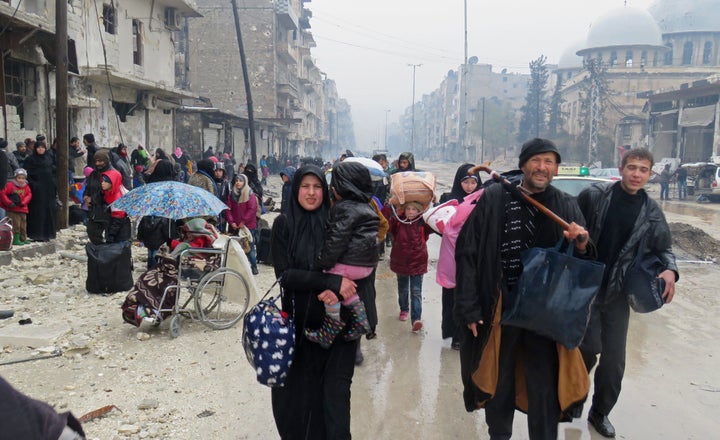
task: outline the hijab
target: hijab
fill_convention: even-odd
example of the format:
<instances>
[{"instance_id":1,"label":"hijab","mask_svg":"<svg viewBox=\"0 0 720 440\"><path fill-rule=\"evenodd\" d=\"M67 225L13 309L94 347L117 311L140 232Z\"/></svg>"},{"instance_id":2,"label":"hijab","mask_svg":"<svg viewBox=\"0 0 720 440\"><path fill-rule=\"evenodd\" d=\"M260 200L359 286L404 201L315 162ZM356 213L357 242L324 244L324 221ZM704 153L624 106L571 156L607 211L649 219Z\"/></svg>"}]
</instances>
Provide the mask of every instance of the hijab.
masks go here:
<instances>
[{"instance_id":1,"label":"hijab","mask_svg":"<svg viewBox=\"0 0 720 440\"><path fill-rule=\"evenodd\" d=\"M468 170L475 166L469 163L465 163L458 168L454 179L453 184L451 191L452 198L458 200L458 202L462 202L464 199L464 197L468 195L463 188L461 184L464 178L468 177ZM472 175L477 178L478 184L473 192L474 192L480 189L482 181L480 180L479 172Z\"/></svg>"},{"instance_id":2,"label":"hijab","mask_svg":"<svg viewBox=\"0 0 720 440\"><path fill-rule=\"evenodd\" d=\"M325 237L325 226L330 206L330 199L327 184L320 168L313 165L306 165L297 170L293 179L291 192L292 196L289 203L289 208L286 215L288 227L288 255L291 268L310 270L315 269L315 261L323 246ZM317 176L322 186L323 194L322 205L313 211L306 211L300 204L298 200L301 181L307 175Z\"/></svg>"},{"instance_id":3,"label":"hijab","mask_svg":"<svg viewBox=\"0 0 720 440\"><path fill-rule=\"evenodd\" d=\"M233 180L232 187L231 195L233 199L236 203L245 203L249 200L250 196L250 188L248 184L247 178L248 177L242 174L237 174ZM244 183L243 187L239 189L236 186L237 181L242 180Z\"/></svg>"}]
</instances>

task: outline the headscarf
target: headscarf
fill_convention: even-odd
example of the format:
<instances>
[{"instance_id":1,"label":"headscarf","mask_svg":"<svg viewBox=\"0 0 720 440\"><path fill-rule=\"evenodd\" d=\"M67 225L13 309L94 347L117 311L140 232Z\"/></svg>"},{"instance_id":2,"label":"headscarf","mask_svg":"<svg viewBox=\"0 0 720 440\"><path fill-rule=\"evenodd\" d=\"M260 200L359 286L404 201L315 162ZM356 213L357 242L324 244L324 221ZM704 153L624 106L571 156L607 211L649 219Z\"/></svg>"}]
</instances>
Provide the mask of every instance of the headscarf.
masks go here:
<instances>
[{"instance_id":1,"label":"headscarf","mask_svg":"<svg viewBox=\"0 0 720 440\"><path fill-rule=\"evenodd\" d=\"M243 172L248 178L248 183L253 191L257 195L262 199L263 195L263 188L258 178L258 174L257 167L252 163L247 163Z\"/></svg>"},{"instance_id":2,"label":"headscarf","mask_svg":"<svg viewBox=\"0 0 720 440\"><path fill-rule=\"evenodd\" d=\"M327 185L321 169L313 165L306 165L297 170L293 179L291 197L287 214L289 236L288 257L291 268L310 270L315 269L315 262L323 246L325 237L325 225L330 207L330 199ZM307 175L312 175L317 177L321 183L323 191L323 201L319 208L313 211L307 211L300 205L298 200L301 180Z\"/></svg>"},{"instance_id":3,"label":"headscarf","mask_svg":"<svg viewBox=\"0 0 720 440\"><path fill-rule=\"evenodd\" d=\"M245 203L250 199L251 192L246 176L242 174L237 174L233 180L232 187L231 195L236 203ZM244 183L243 187L239 189L235 186L238 180L242 180Z\"/></svg>"},{"instance_id":4,"label":"headscarf","mask_svg":"<svg viewBox=\"0 0 720 440\"><path fill-rule=\"evenodd\" d=\"M461 185L462 181L468 176L468 170L475 165L469 163L465 163L458 168L454 179L453 184L451 191L452 198L458 200L458 202L462 202L467 195ZM471 175L477 178L478 184L474 192L480 189L481 180L478 171L478 173Z\"/></svg>"},{"instance_id":5,"label":"headscarf","mask_svg":"<svg viewBox=\"0 0 720 440\"><path fill-rule=\"evenodd\" d=\"M350 162L344 161L333 167L331 185L341 198L364 203L368 203L372 197L374 189L369 172L366 166L356 162Z\"/></svg>"}]
</instances>

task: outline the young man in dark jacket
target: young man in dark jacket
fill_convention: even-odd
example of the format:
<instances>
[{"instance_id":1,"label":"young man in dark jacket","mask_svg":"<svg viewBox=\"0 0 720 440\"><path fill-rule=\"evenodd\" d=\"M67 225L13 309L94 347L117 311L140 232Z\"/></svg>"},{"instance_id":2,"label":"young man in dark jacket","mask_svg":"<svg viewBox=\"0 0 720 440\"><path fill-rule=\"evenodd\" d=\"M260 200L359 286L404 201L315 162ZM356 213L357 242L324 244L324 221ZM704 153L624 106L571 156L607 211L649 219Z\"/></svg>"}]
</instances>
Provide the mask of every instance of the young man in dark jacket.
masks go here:
<instances>
[{"instance_id":1,"label":"young man in dark jacket","mask_svg":"<svg viewBox=\"0 0 720 440\"><path fill-rule=\"evenodd\" d=\"M621 182L595 184L578 195L578 203L586 219L591 238L597 244L598 258L606 267L603 283L592 307L590 321L581 349L588 373L596 363L598 353L600 358L594 379L595 387L588 420L598 433L606 437L615 437L615 430L608 417L619 396L625 365L625 355L629 316L629 306L627 293L623 291L624 274L639 252L656 254L664 264L665 269L659 276L665 280L666 287L662 295L666 303L671 302L674 294L674 285L679 276L671 246L672 242L668 225L660 207L643 189L652 174L653 156L647 149L631 149L624 155L620 168ZM638 249L643 237L647 237L644 249Z\"/></svg>"}]
</instances>

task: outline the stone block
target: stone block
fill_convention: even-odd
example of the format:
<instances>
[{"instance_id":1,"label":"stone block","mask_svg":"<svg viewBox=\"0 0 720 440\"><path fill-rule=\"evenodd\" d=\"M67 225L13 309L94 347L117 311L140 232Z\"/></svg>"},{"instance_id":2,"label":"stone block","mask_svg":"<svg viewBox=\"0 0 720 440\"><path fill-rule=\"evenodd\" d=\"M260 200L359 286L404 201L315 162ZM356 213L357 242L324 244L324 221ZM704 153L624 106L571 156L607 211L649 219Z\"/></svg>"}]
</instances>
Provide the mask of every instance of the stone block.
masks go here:
<instances>
[{"instance_id":1,"label":"stone block","mask_svg":"<svg viewBox=\"0 0 720 440\"><path fill-rule=\"evenodd\" d=\"M36 242L29 245L19 246L14 246L11 252L14 258L29 258L53 254L56 252L56 245L54 241L48 242Z\"/></svg>"},{"instance_id":2,"label":"stone block","mask_svg":"<svg viewBox=\"0 0 720 440\"><path fill-rule=\"evenodd\" d=\"M0 329L0 346L4 346L11 345L17 347L21 347L26 346L35 348L49 345L60 337L70 332L71 328L66 323L54 323L46 325L38 325L34 324L22 325L12 323Z\"/></svg>"}]
</instances>

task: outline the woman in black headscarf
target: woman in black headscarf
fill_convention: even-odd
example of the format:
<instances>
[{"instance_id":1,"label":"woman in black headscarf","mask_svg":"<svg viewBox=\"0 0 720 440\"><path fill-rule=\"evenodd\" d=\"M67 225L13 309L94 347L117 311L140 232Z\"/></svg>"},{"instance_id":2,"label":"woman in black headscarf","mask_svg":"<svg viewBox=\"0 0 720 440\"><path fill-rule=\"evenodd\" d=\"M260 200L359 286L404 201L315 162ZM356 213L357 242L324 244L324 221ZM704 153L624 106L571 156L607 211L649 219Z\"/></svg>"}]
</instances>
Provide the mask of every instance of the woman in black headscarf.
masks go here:
<instances>
[{"instance_id":1,"label":"woman in black headscarf","mask_svg":"<svg viewBox=\"0 0 720 440\"><path fill-rule=\"evenodd\" d=\"M263 189L262 185L259 180L258 175L257 167L251 163L247 163L243 172L248 178L248 183L250 187L253 191L259 198L261 204L263 195Z\"/></svg>"},{"instance_id":2,"label":"woman in black headscarf","mask_svg":"<svg viewBox=\"0 0 720 440\"><path fill-rule=\"evenodd\" d=\"M28 181L32 192L32 198L29 204L29 212L27 218L27 236L34 241L48 241L56 238L56 230L55 219L57 207L57 193L53 161L47 153L47 147L45 142L38 142L33 145L34 151L25 161L24 165L27 172Z\"/></svg>"},{"instance_id":3,"label":"woman in black headscarf","mask_svg":"<svg viewBox=\"0 0 720 440\"><path fill-rule=\"evenodd\" d=\"M466 163L457 168L451 191L442 195L440 199L440 203L444 203L450 200L456 200L461 204L467 195L475 192L480 189L481 180L479 174L468 175L468 170L475 165ZM454 289L442 287L442 319L441 330L443 339L452 338L451 343L451 347L456 350L460 350L461 337L463 333L462 328L456 325L453 317L454 297Z\"/></svg>"},{"instance_id":4,"label":"woman in black headscarf","mask_svg":"<svg viewBox=\"0 0 720 440\"><path fill-rule=\"evenodd\" d=\"M328 350L304 338L304 328L319 328L325 315L324 304L319 298L332 302L358 293L362 299L370 287L366 279L355 282L339 276L323 273L315 263L324 243L325 227L330 205L328 189L322 172L317 166L309 165L299 169L293 178L292 196L287 214L280 215L274 222L272 232L272 250L275 272L284 290L282 304L283 310L295 318L296 348L294 360L284 387L272 388L272 407L278 433L282 439L350 439L350 387L352 380L357 342L337 338Z\"/></svg>"}]
</instances>

